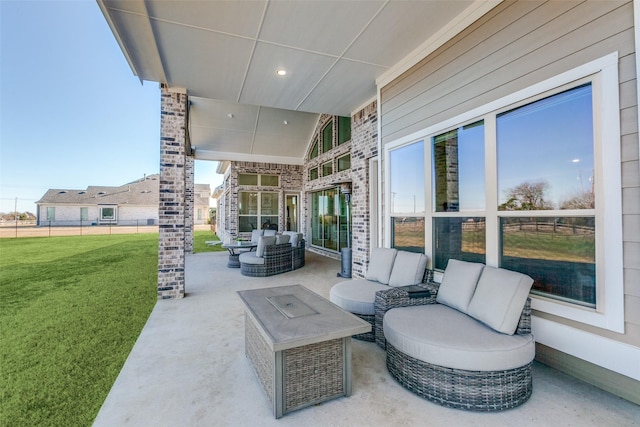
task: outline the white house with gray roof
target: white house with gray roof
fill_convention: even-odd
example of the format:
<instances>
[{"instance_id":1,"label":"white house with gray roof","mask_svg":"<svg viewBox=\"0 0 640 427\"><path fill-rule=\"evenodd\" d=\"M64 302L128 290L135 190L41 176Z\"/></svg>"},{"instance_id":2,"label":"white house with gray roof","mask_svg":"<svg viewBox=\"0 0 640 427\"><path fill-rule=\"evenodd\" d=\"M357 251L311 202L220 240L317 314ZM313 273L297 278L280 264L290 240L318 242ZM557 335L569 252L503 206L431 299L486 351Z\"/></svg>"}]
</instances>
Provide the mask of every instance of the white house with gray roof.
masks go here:
<instances>
[{"instance_id":1,"label":"white house with gray roof","mask_svg":"<svg viewBox=\"0 0 640 427\"><path fill-rule=\"evenodd\" d=\"M154 174L120 186L90 186L83 190L61 189L49 189L37 203L37 224L43 226L116 225L158 225L159 184L159 174ZM210 184L194 184L194 224L206 224L208 216L210 192Z\"/></svg>"}]
</instances>

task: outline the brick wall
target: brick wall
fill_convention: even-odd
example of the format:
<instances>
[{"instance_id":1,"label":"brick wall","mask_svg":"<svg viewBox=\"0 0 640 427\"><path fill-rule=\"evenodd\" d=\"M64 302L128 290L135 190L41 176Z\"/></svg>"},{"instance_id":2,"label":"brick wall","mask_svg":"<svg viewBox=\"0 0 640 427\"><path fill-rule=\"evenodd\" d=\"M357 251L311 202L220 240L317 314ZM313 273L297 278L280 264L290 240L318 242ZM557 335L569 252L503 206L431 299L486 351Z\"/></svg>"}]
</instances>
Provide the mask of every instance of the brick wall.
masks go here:
<instances>
[{"instance_id":1,"label":"brick wall","mask_svg":"<svg viewBox=\"0 0 640 427\"><path fill-rule=\"evenodd\" d=\"M250 232L238 233L238 191L275 192L279 194L278 211L278 230L282 232L285 228L285 194L290 193L299 194L302 190L302 166L270 163L246 162L231 162L229 171L224 180L225 190L223 205L225 219L218 235L223 241L232 240L240 237L246 239L252 237ZM278 187L264 186L238 185L238 174L253 174L276 175L280 177Z\"/></svg>"},{"instance_id":2,"label":"brick wall","mask_svg":"<svg viewBox=\"0 0 640 427\"><path fill-rule=\"evenodd\" d=\"M159 209L158 283L158 299L165 299L183 298L185 293L185 257L186 241L185 200L187 192L186 165L187 161L186 144L186 124L187 94L170 91L166 86L161 85L161 123L160 156Z\"/></svg>"}]
</instances>

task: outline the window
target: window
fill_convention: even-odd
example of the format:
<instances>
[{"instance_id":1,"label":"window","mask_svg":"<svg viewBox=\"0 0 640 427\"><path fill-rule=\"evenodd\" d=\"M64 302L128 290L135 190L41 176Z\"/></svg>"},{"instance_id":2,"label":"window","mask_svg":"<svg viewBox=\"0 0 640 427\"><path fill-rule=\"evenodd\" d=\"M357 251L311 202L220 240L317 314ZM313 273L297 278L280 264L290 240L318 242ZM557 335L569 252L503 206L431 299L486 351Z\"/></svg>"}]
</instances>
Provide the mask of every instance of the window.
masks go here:
<instances>
[{"instance_id":1,"label":"window","mask_svg":"<svg viewBox=\"0 0 640 427\"><path fill-rule=\"evenodd\" d=\"M47 207L47 219L48 221L52 221L55 220L55 207Z\"/></svg>"},{"instance_id":2,"label":"window","mask_svg":"<svg viewBox=\"0 0 640 427\"><path fill-rule=\"evenodd\" d=\"M244 185L261 186L278 187L279 185L279 175L268 175L246 174L238 174L238 185Z\"/></svg>"},{"instance_id":3,"label":"window","mask_svg":"<svg viewBox=\"0 0 640 427\"><path fill-rule=\"evenodd\" d=\"M312 245L331 250L338 251L342 248L347 246L347 219L346 200L343 194L336 188L311 193L311 211Z\"/></svg>"},{"instance_id":4,"label":"window","mask_svg":"<svg viewBox=\"0 0 640 427\"><path fill-rule=\"evenodd\" d=\"M328 176L333 174L333 166L332 162L327 162L322 165L322 176Z\"/></svg>"},{"instance_id":5,"label":"window","mask_svg":"<svg viewBox=\"0 0 640 427\"><path fill-rule=\"evenodd\" d=\"M241 185L252 185L257 186L258 184L258 175L252 174L238 174L238 184Z\"/></svg>"},{"instance_id":6,"label":"window","mask_svg":"<svg viewBox=\"0 0 640 427\"><path fill-rule=\"evenodd\" d=\"M351 165L351 161L350 154L348 154L337 159L337 171L339 172L350 169Z\"/></svg>"},{"instance_id":7,"label":"window","mask_svg":"<svg viewBox=\"0 0 640 427\"><path fill-rule=\"evenodd\" d=\"M332 120L322 129L322 152L325 153L329 151L333 148L333 122Z\"/></svg>"},{"instance_id":8,"label":"window","mask_svg":"<svg viewBox=\"0 0 640 427\"><path fill-rule=\"evenodd\" d=\"M624 331L624 291L623 287L620 158L620 103L618 95L618 56L614 53L423 130L431 145L425 152L429 172L424 175L430 194L427 199L425 239L429 264L442 271L450 258L481 262L525 273L534 278L532 307L539 311L618 332ZM420 197L416 195L416 215L412 214L412 196L420 191L417 177L412 177L411 170L420 170L418 160L408 154L423 142L410 135L385 147L388 164L386 202L389 206L390 218L387 237L392 244L401 247L399 225L404 217L420 217Z\"/></svg>"},{"instance_id":9,"label":"window","mask_svg":"<svg viewBox=\"0 0 640 427\"><path fill-rule=\"evenodd\" d=\"M309 158L310 160L315 158L318 157L319 151L319 145L318 138L316 138L313 143L310 153Z\"/></svg>"},{"instance_id":10,"label":"window","mask_svg":"<svg viewBox=\"0 0 640 427\"><path fill-rule=\"evenodd\" d=\"M261 179L260 185L265 186L278 187L279 185L279 176L277 175L260 175L260 179Z\"/></svg>"},{"instance_id":11,"label":"window","mask_svg":"<svg viewBox=\"0 0 640 427\"><path fill-rule=\"evenodd\" d=\"M424 141L419 141L390 152L390 182L391 240L391 247L408 251L424 253L425 249L425 194Z\"/></svg>"},{"instance_id":12,"label":"window","mask_svg":"<svg viewBox=\"0 0 640 427\"><path fill-rule=\"evenodd\" d=\"M485 251L485 217L460 216L457 212L484 211L485 205L484 130L484 121L481 120L440 134L432 138L432 182L433 230L432 234L433 268L444 271L450 258L473 262L486 262Z\"/></svg>"},{"instance_id":13,"label":"window","mask_svg":"<svg viewBox=\"0 0 640 427\"><path fill-rule=\"evenodd\" d=\"M114 207L100 207L100 219L104 221L115 221L116 219L116 208Z\"/></svg>"},{"instance_id":14,"label":"window","mask_svg":"<svg viewBox=\"0 0 640 427\"><path fill-rule=\"evenodd\" d=\"M309 170L309 180L314 180L318 179L318 169L317 167Z\"/></svg>"},{"instance_id":15,"label":"window","mask_svg":"<svg viewBox=\"0 0 640 427\"><path fill-rule=\"evenodd\" d=\"M80 219L83 221L87 221L88 219L88 208L86 207L81 207L80 210Z\"/></svg>"},{"instance_id":16,"label":"window","mask_svg":"<svg viewBox=\"0 0 640 427\"><path fill-rule=\"evenodd\" d=\"M595 235L594 152L592 97L592 85L588 83L497 115L498 211L512 211L510 217L500 217L500 235L501 241L500 262L501 266L528 274L535 279L533 292L590 307L596 307ZM563 211L579 211L571 216L563 216ZM545 211L541 215L531 216L531 211Z\"/></svg>"},{"instance_id":17,"label":"window","mask_svg":"<svg viewBox=\"0 0 640 427\"><path fill-rule=\"evenodd\" d=\"M250 192L240 191L238 194L238 232L249 232L255 229L278 229L279 203L279 194L275 192Z\"/></svg>"},{"instance_id":18,"label":"window","mask_svg":"<svg viewBox=\"0 0 640 427\"><path fill-rule=\"evenodd\" d=\"M338 126L337 145L340 145L351 140L351 117L338 117Z\"/></svg>"}]
</instances>

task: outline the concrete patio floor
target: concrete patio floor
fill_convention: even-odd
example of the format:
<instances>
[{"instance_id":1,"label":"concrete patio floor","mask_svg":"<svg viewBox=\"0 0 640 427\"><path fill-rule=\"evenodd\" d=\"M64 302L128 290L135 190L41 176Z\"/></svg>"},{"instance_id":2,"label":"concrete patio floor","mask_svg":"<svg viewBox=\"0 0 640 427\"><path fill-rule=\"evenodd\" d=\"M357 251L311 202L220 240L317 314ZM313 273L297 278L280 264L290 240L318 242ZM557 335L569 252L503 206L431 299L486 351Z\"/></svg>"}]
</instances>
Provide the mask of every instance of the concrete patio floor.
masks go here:
<instances>
[{"instance_id":1,"label":"concrete patio floor","mask_svg":"<svg viewBox=\"0 0 640 427\"><path fill-rule=\"evenodd\" d=\"M339 262L307 252L307 265L300 270L267 278L242 277L239 270L226 268L227 253L218 252L191 255L187 257L186 284L187 297L183 300L158 302L95 421L95 427L135 426L388 426L640 426L640 407L536 362L533 369L534 388L531 400L516 409L493 414L473 413L441 407L417 396L403 388L390 377L385 366L385 352L372 343L353 340L353 394L291 413L278 420L274 419L267 399L251 366L244 355L244 325L243 306L235 291L239 290L295 284L301 284L327 298L332 285L342 279L335 277L340 268Z\"/></svg>"}]
</instances>

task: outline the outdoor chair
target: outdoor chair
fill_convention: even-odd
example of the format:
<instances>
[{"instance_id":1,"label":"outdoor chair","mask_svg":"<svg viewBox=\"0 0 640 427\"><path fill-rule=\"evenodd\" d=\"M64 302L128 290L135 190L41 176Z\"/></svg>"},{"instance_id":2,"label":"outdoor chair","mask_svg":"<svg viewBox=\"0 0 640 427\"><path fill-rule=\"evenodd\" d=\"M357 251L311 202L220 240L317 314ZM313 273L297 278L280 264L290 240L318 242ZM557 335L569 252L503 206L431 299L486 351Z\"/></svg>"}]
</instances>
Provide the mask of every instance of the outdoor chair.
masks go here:
<instances>
[{"instance_id":1,"label":"outdoor chair","mask_svg":"<svg viewBox=\"0 0 640 427\"><path fill-rule=\"evenodd\" d=\"M371 252L368 270L364 279L352 279L335 284L330 291L330 301L373 325L371 332L354 336L354 338L372 342L376 340L375 319L375 306L376 292L421 283L425 276L427 258L424 254L401 251L391 248L374 248Z\"/></svg>"},{"instance_id":2,"label":"outdoor chair","mask_svg":"<svg viewBox=\"0 0 640 427\"><path fill-rule=\"evenodd\" d=\"M376 322L382 321L382 327L376 323L376 342L386 349L387 365L390 374L404 387L425 398L447 407L476 411L498 411L513 408L528 400L532 392L532 362L535 356L535 344L531 329L529 290L534 280L524 274L474 263L449 260L441 285L433 282L426 286L433 291L433 296L425 300L425 305L399 307L409 300L405 291L398 289L379 292L376 296Z\"/></svg>"},{"instance_id":3,"label":"outdoor chair","mask_svg":"<svg viewBox=\"0 0 640 427\"><path fill-rule=\"evenodd\" d=\"M289 242L290 236L284 235L276 236L260 236L256 251L242 253L239 258L241 273L242 275L254 277L265 277L286 272L292 270L292 248Z\"/></svg>"}]
</instances>

